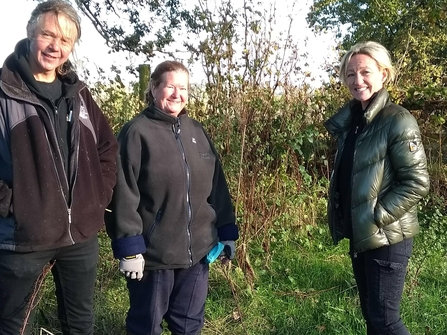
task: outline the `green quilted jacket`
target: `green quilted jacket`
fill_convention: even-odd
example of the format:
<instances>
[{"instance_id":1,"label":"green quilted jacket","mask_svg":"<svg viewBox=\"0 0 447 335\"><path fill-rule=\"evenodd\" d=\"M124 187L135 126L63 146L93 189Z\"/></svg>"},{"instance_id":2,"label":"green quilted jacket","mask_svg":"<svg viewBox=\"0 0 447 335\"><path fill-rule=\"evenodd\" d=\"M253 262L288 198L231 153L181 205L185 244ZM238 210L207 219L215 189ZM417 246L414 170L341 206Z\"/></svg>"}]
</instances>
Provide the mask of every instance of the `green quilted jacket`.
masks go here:
<instances>
[{"instance_id":1,"label":"green quilted jacket","mask_svg":"<svg viewBox=\"0 0 447 335\"><path fill-rule=\"evenodd\" d=\"M387 90L381 89L365 112L365 128L358 138L355 146L351 185L352 242L355 252L361 252L400 242L417 234L419 230L417 215L417 203L429 192L429 179L425 154L418 125L414 117L404 108L391 102ZM352 99L324 124L329 133L337 139L337 151L330 183L328 207L328 217L331 234L335 244L345 237L343 233L343 219L338 201L339 197L336 187L338 170L345 140L351 126L351 108L356 101Z\"/></svg>"}]
</instances>

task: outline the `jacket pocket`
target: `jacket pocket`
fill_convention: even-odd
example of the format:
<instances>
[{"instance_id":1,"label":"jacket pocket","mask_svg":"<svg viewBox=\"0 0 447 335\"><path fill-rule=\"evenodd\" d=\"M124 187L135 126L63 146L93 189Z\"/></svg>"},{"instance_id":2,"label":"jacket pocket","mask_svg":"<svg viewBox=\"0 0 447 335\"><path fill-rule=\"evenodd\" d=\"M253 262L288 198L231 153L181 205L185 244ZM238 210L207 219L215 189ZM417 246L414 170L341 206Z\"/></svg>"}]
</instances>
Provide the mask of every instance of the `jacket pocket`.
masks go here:
<instances>
[{"instance_id":1,"label":"jacket pocket","mask_svg":"<svg viewBox=\"0 0 447 335\"><path fill-rule=\"evenodd\" d=\"M398 262L392 262L378 259L374 259L379 269L379 274L378 283L380 288L379 291L379 297L381 301L391 300L395 300L402 294L403 284L405 277L406 266L402 263Z\"/></svg>"},{"instance_id":2,"label":"jacket pocket","mask_svg":"<svg viewBox=\"0 0 447 335\"><path fill-rule=\"evenodd\" d=\"M161 220L162 218L162 210L158 210L158 211L152 224L149 229L147 235L147 239L150 246L151 243L151 239L154 233L157 226Z\"/></svg>"}]
</instances>

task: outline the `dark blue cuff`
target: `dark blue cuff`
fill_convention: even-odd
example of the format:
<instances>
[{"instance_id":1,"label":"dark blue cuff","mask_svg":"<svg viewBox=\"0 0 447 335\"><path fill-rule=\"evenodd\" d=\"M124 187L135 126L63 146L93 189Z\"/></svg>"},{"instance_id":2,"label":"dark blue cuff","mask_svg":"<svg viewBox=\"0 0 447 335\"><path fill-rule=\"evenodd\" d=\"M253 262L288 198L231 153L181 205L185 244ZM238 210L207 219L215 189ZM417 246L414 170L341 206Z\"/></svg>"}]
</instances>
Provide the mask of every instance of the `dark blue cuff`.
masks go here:
<instances>
[{"instance_id":1,"label":"dark blue cuff","mask_svg":"<svg viewBox=\"0 0 447 335\"><path fill-rule=\"evenodd\" d=\"M114 256L117 260L128 256L132 256L138 254L144 254L146 251L146 247L144 239L142 235L134 235L136 236L131 236L117 239L112 241L111 243Z\"/></svg>"},{"instance_id":2,"label":"dark blue cuff","mask_svg":"<svg viewBox=\"0 0 447 335\"><path fill-rule=\"evenodd\" d=\"M226 241L230 240L234 241L238 239L239 235L238 234L238 227L234 224L227 224L217 228L218 232L218 236L221 242L222 241Z\"/></svg>"}]
</instances>

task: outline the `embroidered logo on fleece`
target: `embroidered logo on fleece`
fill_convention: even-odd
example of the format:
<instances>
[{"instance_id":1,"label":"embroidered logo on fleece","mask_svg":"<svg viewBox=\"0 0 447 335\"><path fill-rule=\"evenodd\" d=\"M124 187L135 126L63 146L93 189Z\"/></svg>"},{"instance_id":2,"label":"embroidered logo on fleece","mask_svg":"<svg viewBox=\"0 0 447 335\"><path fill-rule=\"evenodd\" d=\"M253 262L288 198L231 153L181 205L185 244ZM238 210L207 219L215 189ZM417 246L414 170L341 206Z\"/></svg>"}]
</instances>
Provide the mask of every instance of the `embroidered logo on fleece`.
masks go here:
<instances>
[{"instance_id":1,"label":"embroidered logo on fleece","mask_svg":"<svg viewBox=\"0 0 447 335\"><path fill-rule=\"evenodd\" d=\"M209 154L207 153L199 153L200 158L202 159L209 160L211 158Z\"/></svg>"},{"instance_id":2,"label":"embroidered logo on fleece","mask_svg":"<svg viewBox=\"0 0 447 335\"><path fill-rule=\"evenodd\" d=\"M193 136L192 139L191 137L192 143L196 144L196 140Z\"/></svg>"},{"instance_id":3,"label":"embroidered logo on fleece","mask_svg":"<svg viewBox=\"0 0 447 335\"><path fill-rule=\"evenodd\" d=\"M409 148L410 152L414 152L418 150L418 146L416 142L414 141L410 141L409 144Z\"/></svg>"},{"instance_id":4,"label":"embroidered logo on fleece","mask_svg":"<svg viewBox=\"0 0 447 335\"><path fill-rule=\"evenodd\" d=\"M80 110L80 115L79 113L80 118L84 119L88 119L89 117L87 110L85 108L83 103L81 103Z\"/></svg>"}]
</instances>

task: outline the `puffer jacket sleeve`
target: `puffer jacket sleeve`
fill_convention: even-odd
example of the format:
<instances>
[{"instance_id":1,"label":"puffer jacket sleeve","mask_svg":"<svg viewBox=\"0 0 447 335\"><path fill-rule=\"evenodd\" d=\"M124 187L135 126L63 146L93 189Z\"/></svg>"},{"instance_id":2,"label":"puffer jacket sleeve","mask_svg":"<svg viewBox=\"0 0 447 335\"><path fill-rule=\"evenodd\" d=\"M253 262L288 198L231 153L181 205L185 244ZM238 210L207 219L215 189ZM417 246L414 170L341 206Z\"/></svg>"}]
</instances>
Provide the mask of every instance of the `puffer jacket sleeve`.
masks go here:
<instances>
[{"instance_id":1,"label":"puffer jacket sleeve","mask_svg":"<svg viewBox=\"0 0 447 335\"><path fill-rule=\"evenodd\" d=\"M394 178L395 182L386 194L380 196L376 205L374 213L374 218L379 227L384 226L398 220L407 212L418 203L421 198L428 194L429 188L429 177L427 169L427 162L419 128L415 119L408 111L402 109L402 112L396 114L393 121L390 126L388 142L388 153L395 176Z\"/></svg>"},{"instance_id":2,"label":"puffer jacket sleeve","mask_svg":"<svg viewBox=\"0 0 447 335\"><path fill-rule=\"evenodd\" d=\"M112 241L112 247L115 258L121 258L146 252L146 247L142 234L143 230L143 224L141 216L138 212L138 208L140 201L140 193L138 184L141 162L141 138L131 125L127 124L121 131L118 136L119 150L117 161L118 170L117 175L117 182L110 207L111 211L106 219L106 226L107 232Z\"/></svg>"}]
</instances>

